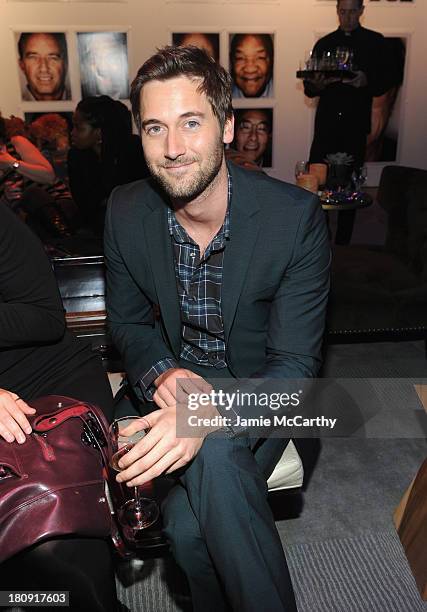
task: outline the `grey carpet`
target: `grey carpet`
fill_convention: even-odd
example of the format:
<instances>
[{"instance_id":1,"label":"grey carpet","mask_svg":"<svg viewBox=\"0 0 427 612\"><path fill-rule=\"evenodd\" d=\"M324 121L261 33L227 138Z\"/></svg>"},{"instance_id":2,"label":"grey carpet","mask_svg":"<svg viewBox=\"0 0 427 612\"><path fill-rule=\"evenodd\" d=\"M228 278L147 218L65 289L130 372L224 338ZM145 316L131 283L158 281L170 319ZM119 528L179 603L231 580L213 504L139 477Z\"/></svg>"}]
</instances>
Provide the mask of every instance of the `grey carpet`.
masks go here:
<instances>
[{"instance_id":1,"label":"grey carpet","mask_svg":"<svg viewBox=\"0 0 427 612\"><path fill-rule=\"evenodd\" d=\"M427 612L427 604L421 600L398 538L392 530L375 534L371 533L355 538L336 539L290 546L286 552L295 592L299 612ZM169 586L171 578L179 586L173 577L174 569L170 559L149 560L140 568L135 568L127 574L132 577L132 583L125 587L118 581L119 600L132 612L183 612L191 609L189 600ZM272 610L260 610L260 612L276 612ZM167 573L170 580L164 579Z\"/></svg>"},{"instance_id":2,"label":"grey carpet","mask_svg":"<svg viewBox=\"0 0 427 612\"><path fill-rule=\"evenodd\" d=\"M286 552L295 590L299 612L426 612L427 604L420 599L416 586L399 541L393 531L369 534L355 538L340 539L293 546Z\"/></svg>"}]
</instances>

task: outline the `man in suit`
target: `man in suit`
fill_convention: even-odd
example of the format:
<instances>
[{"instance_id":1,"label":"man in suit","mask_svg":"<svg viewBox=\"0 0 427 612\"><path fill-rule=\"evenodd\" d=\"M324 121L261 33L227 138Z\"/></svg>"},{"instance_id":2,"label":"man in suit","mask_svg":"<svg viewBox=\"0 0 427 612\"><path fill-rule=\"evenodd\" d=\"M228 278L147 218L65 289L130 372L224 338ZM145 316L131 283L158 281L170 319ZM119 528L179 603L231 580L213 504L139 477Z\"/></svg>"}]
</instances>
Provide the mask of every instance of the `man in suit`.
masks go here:
<instances>
[{"instance_id":1,"label":"man in suit","mask_svg":"<svg viewBox=\"0 0 427 612\"><path fill-rule=\"evenodd\" d=\"M311 378L318 372L328 286L329 248L323 212L316 197L300 189L224 162L224 144L233 140L233 119L230 76L205 51L191 47L165 47L144 63L132 85L131 102L152 179L120 187L112 193L107 213L105 241L108 317L114 342L121 352L129 380L141 397L154 403L144 410L151 429L119 463L124 469L116 478L130 486L143 484L163 473L176 473L177 483L163 506L163 523L176 559L188 576L195 610L271 610L296 611L295 600L284 554L267 499L266 481L289 441L277 438L256 439L234 421L222 435L205 432L198 437L177 438L177 379L203 388L209 378L267 377L272 378Z\"/></svg>"}]
</instances>

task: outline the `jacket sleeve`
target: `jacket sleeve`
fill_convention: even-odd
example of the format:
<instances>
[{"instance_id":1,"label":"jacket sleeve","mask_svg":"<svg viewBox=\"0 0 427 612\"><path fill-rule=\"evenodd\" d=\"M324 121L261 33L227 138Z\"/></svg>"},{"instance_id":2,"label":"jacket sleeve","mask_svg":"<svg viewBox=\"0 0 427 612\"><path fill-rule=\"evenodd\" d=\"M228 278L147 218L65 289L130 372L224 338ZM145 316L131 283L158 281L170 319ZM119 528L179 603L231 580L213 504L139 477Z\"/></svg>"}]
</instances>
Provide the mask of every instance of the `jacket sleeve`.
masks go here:
<instances>
[{"instance_id":1,"label":"jacket sleeve","mask_svg":"<svg viewBox=\"0 0 427 612\"><path fill-rule=\"evenodd\" d=\"M323 211L316 195L304 208L295 239L293 257L276 292L271 308L267 341L266 360L264 367L253 376L265 378L310 378L316 376L321 364L321 350L324 334L326 310L329 291L329 271L331 257L327 229Z\"/></svg>"},{"instance_id":2,"label":"jacket sleeve","mask_svg":"<svg viewBox=\"0 0 427 612\"><path fill-rule=\"evenodd\" d=\"M173 360L174 356L171 350L163 340L159 328L159 322L155 320L152 303L131 275L123 259L117 239L115 223L121 222L115 218L115 198L119 196L120 188L113 191L108 204L105 227L104 248L106 267L107 292L106 297L108 326L114 343L122 356L127 374L132 385L137 385L141 379L151 368L153 364L168 358Z\"/></svg>"},{"instance_id":3,"label":"jacket sleeve","mask_svg":"<svg viewBox=\"0 0 427 612\"><path fill-rule=\"evenodd\" d=\"M61 339L65 330L65 320L63 307L51 265L38 239L20 219L3 205L0 212L0 348L16 347L31 344L50 342Z\"/></svg>"}]
</instances>

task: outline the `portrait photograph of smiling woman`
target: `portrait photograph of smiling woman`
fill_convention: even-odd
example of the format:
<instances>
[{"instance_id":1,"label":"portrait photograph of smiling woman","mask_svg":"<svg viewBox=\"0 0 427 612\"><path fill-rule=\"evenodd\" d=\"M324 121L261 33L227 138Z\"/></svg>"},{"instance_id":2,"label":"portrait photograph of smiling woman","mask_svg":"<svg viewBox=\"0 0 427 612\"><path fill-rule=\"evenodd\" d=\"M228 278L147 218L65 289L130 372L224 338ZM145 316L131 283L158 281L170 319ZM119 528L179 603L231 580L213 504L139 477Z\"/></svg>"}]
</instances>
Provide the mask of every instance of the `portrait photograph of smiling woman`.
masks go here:
<instances>
[{"instance_id":1,"label":"portrait photograph of smiling woman","mask_svg":"<svg viewBox=\"0 0 427 612\"><path fill-rule=\"evenodd\" d=\"M230 73L233 79L233 88L232 92L233 98L270 98L274 96L273 87L274 43L272 34L248 33L230 34Z\"/></svg>"},{"instance_id":2,"label":"portrait photograph of smiling woman","mask_svg":"<svg viewBox=\"0 0 427 612\"><path fill-rule=\"evenodd\" d=\"M20 70L21 95L23 101L47 101L68 100L72 99L68 74L68 59L66 37L64 32L24 32L16 34L18 58L18 63Z\"/></svg>"}]
</instances>

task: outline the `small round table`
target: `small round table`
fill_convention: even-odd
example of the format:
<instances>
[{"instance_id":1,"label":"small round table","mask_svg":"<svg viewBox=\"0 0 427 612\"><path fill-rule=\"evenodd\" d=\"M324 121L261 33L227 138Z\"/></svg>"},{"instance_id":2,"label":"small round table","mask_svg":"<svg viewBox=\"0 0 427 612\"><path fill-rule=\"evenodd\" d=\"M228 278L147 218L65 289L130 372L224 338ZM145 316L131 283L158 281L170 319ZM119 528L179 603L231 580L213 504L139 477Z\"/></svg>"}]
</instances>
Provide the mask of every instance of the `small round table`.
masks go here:
<instances>
[{"instance_id":1,"label":"small round table","mask_svg":"<svg viewBox=\"0 0 427 612\"><path fill-rule=\"evenodd\" d=\"M322 208L325 211L336 211L355 210L370 207L373 202L372 196L365 192L345 192L323 191L320 197Z\"/></svg>"}]
</instances>

